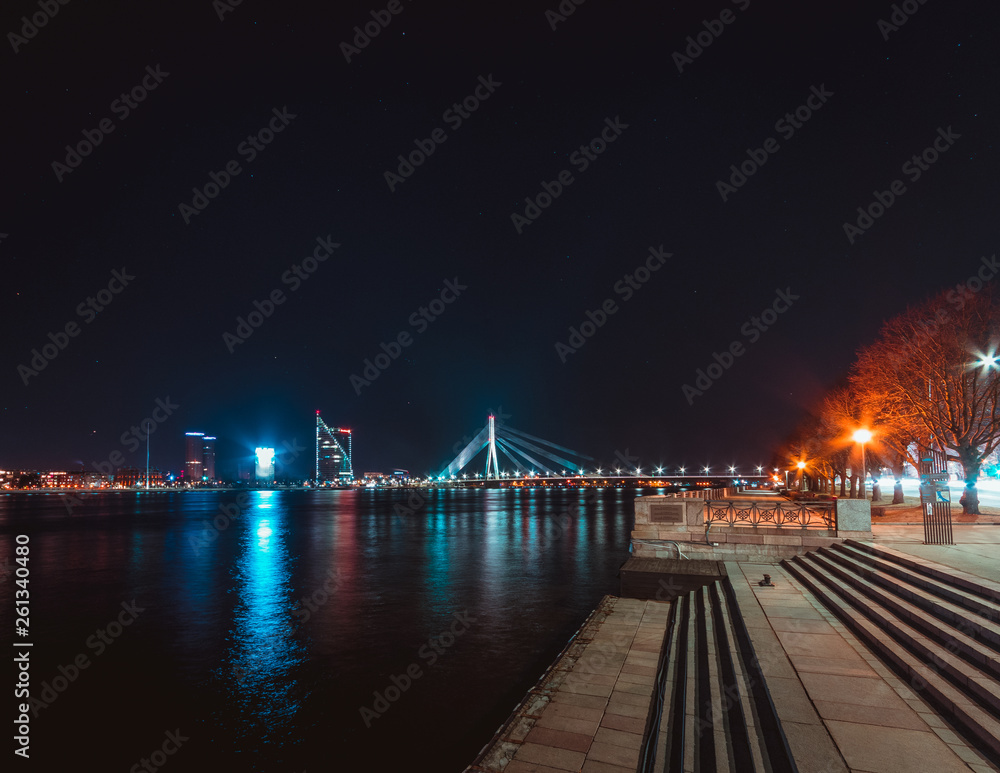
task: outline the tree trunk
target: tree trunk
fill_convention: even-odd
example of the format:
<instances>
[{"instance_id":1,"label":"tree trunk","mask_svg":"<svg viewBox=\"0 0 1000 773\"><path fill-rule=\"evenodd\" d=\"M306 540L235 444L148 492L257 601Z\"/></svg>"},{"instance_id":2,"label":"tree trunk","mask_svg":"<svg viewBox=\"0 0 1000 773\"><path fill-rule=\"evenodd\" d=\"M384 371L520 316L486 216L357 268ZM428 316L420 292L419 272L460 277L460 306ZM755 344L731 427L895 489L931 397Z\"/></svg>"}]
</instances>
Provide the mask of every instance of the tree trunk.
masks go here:
<instances>
[{"instance_id":1,"label":"tree trunk","mask_svg":"<svg viewBox=\"0 0 1000 773\"><path fill-rule=\"evenodd\" d=\"M880 487L877 479L873 479L872 490L872 502L881 502L881 496Z\"/></svg>"},{"instance_id":2,"label":"tree trunk","mask_svg":"<svg viewBox=\"0 0 1000 773\"><path fill-rule=\"evenodd\" d=\"M892 504L901 504L905 502L904 498L903 489L901 481L904 475L904 471L905 457L897 453L893 455L891 468L895 481Z\"/></svg>"},{"instance_id":3,"label":"tree trunk","mask_svg":"<svg viewBox=\"0 0 1000 773\"><path fill-rule=\"evenodd\" d=\"M857 475L850 475L850 491L849 498L856 499L858 495L857 484Z\"/></svg>"},{"instance_id":4,"label":"tree trunk","mask_svg":"<svg viewBox=\"0 0 1000 773\"><path fill-rule=\"evenodd\" d=\"M971 514L980 515L978 492L974 481L970 482L966 480L966 485L959 501L963 509L963 514Z\"/></svg>"},{"instance_id":5,"label":"tree trunk","mask_svg":"<svg viewBox=\"0 0 1000 773\"><path fill-rule=\"evenodd\" d=\"M840 478L840 492L839 496L842 498L846 497L846 477L844 473L841 473Z\"/></svg>"},{"instance_id":6,"label":"tree trunk","mask_svg":"<svg viewBox=\"0 0 1000 773\"><path fill-rule=\"evenodd\" d=\"M965 488L959 502L963 508L963 514L970 515L980 515L978 492L976 486L980 470L981 461L976 449L959 448L959 457L963 467L965 482Z\"/></svg>"}]
</instances>

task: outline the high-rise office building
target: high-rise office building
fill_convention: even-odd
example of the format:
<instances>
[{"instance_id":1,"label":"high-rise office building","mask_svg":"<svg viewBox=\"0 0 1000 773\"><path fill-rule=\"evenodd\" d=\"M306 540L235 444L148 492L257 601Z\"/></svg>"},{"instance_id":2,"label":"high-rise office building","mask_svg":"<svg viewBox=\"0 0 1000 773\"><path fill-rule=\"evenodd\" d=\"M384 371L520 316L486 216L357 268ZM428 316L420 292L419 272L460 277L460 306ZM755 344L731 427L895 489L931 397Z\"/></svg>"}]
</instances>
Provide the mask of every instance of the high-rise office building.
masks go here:
<instances>
[{"instance_id":1,"label":"high-rise office building","mask_svg":"<svg viewBox=\"0 0 1000 773\"><path fill-rule=\"evenodd\" d=\"M203 439L202 452L202 460L203 466L202 479L206 481L211 482L216 480L215 467L215 445L216 437L212 436L205 436Z\"/></svg>"},{"instance_id":2,"label":"high-rise office building","mask_svg":"<svg viewBox=\"0 0 1000 773\"><path fill-rule=\"evenodd\" d=\"M204 474L204 433L196 432L187 432L185 435L186 439L185 460L184 469L186 482L193 485L201 481Z\"/></svg>"},{"instance_id":3,"label":"high-rise office building","mask_svg":"<svg viewBox=\"0 0 1000 773\"><path fill-rule=\"evenodd\" d=\"M316 484L333 483L339 485L349 485L353 480L352 455L352 434L350 429L338 428L331 428L320 418L320 412L316 410Z\"/></svg>"},{"instance_id":4,"label":"high-rise office building","mask_svg":"<svg viewBox=\"0 0 1000 773\"><path fill-rule=\"evenodd\" d=\"M257 482L272 483L274 480L274 459L275 453L273 448L259 447L255 449L256 468L255 469Z\"/></svg>"}]
</instances>

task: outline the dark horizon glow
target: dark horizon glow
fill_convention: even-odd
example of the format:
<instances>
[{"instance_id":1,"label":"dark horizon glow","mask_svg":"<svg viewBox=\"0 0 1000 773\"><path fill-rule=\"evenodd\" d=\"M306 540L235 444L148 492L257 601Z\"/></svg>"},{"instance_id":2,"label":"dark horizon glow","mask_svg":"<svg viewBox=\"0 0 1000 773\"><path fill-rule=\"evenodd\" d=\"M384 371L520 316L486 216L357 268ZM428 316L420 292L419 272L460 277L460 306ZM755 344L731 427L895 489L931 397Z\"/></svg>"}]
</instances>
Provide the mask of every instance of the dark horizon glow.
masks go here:
<instances>
[{"instance_id":1,"label":"dark horizon glow","mask_svg":"<svg viewBox=\"0 0 1000 773\"><path fill-rule=\"evenodd\" d=\"M719 0L675 7L645 1L621 6L586 3L553 17L555 7L401 4L382 27L379 4L176 8L64 6L29 38L19 31L38 5L11 6L6 15L8 76L0 87L10 112L0 233L4 327L0 397L0 468L93 469L120 455L123 464L145 468L145 444L134 432L150 424L150 465L179 471L184 461L184 432L203 431L216 438L217 476L230 478L259 445L287 450L289 476L307 479L314 467L314 410L333 426L352 428L354 470L437 472L472 438L488 414L612 466L770 465L789 432L844 375L859 347L874 340L883 321L941 289L953 288L957 299L998 272L992 223L1000 160L995 138L999 67L991 37L1000 7L926 2L899 24L891 3L785 4Z\"/></svg>"}]
</instances>

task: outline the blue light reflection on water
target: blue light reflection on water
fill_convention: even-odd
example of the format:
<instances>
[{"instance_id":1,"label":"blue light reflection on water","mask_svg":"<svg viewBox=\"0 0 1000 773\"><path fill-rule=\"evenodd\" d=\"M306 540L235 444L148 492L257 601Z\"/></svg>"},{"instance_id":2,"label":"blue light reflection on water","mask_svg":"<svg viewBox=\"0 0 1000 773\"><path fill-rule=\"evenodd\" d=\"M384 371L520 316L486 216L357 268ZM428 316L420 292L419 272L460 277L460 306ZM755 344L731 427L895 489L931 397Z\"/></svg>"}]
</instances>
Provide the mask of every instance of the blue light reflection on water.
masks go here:
<instances>
[{"instance_id":1,"label":"blue light reflection on water","mask_svg":"<svg viewBox=\"0 0 1000 773\"><path fill-rule=\"evenodd\" d=\"M308 653L296 639L290 611L292 595L291 583L293 564L286 545L287 505L275 491L255 492L245 514L245 528L240 538L240 556L233 571L234 591L237 598L228 639L228 656L221 675L229 681L231 704L226 713L235 705L240 715L239 735L254 744L271 742L289 736L297 712L308 693L297 681L294 672Z\"/></svg>"},{"instance_id":2,"label":"blue light reflection on water","mask_svg":"<svg viewBox=\"0 0 1000 773\"><path fill-rule=\"evenodd\" d=\"M136 749L120 750L123 757L147 753L151 735L167 725L193 728L190 752L216 768L185 764L186 770L271 771L326 769L332 761L366 759L365 770L393 770L401 748L421 748L445 770L459 770L469 762L604 594L617 592L617 569L626 558L634 491L524 490L427 491L421 503L404 491L252 492L237 509L235 492L99 495L69 516L57 496L0 497L0 547L12 556L13 533L32 533L32 566L40 586L36 610L54 651L36 666L39 679L50 678L114 612L121 601L136 598L147 610L45 720L50 733L100 739L100 723L128 727ZM389 711L367 728L358 713L413 663L424 673ZM428 639L443 633L462 609L476 621L433 666L418 654ZM72 708L75 695L102 702L105 717L90 717ZM0 584L0 623L8 623L14 599ZM159 725L149 724L143 705L156 707ZM461 709L447 714L448 731L442 734L442 706Z\"/></svg>"}]
</instances>

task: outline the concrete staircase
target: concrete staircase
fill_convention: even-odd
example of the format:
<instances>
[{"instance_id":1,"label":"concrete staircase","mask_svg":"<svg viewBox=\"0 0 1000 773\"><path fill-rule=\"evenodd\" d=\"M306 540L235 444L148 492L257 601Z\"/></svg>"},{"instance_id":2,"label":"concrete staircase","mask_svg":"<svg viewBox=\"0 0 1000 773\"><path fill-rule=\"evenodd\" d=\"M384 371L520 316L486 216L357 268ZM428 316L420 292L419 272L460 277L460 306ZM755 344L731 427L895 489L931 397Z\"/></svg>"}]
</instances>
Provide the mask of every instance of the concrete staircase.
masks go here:
<instances>
[{"instance_id":1,"label":"concrete staircase","mask_svg":"<svg viewBox=\"0 0 1000 773\"><path fill-rule=\"evenodd\" d=\"M782 566L817 597L856 637L902 678L946 720L995 765L1000 765L1000 591L926 565L872 545L849 541L783 561Z\"/></svg>"},{"instance_id":2,"label":"concrete staircase","mask_svg":"<svg viewBox=\"0 0 1000 773\"><path fill-rule=\"evenodd\" d=\"M651 705L640 753L639 773L671 773L751 773L757 771L791 773L797 770L736 600L730 580L726 577L681 595L672 606L658 664Z\"/></svg>"}]
</instances>

